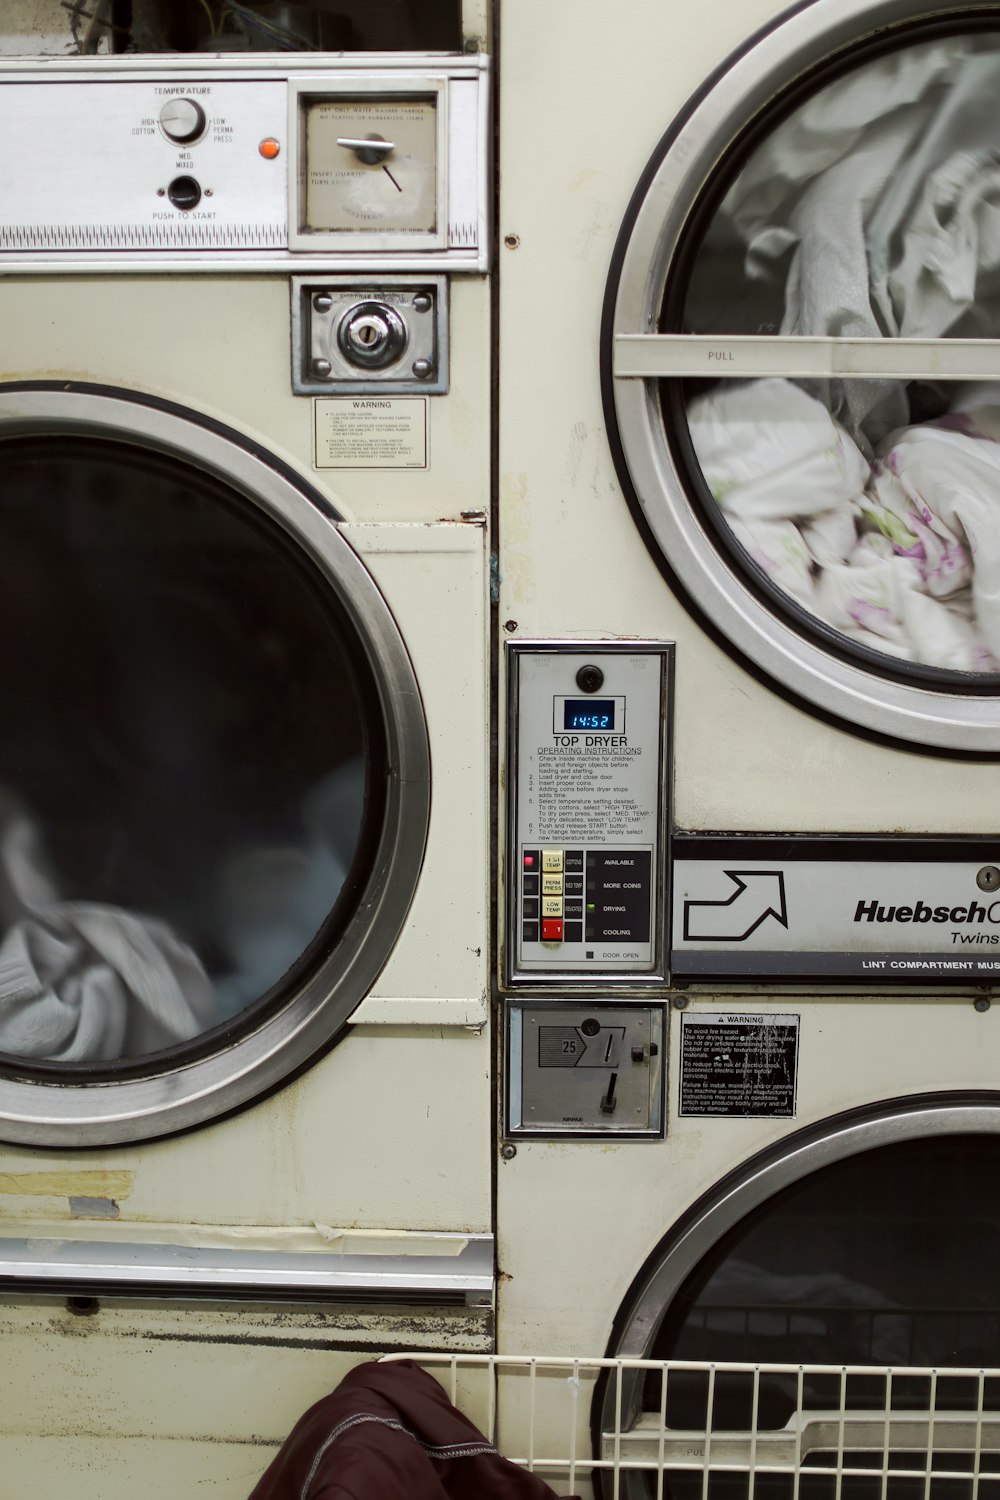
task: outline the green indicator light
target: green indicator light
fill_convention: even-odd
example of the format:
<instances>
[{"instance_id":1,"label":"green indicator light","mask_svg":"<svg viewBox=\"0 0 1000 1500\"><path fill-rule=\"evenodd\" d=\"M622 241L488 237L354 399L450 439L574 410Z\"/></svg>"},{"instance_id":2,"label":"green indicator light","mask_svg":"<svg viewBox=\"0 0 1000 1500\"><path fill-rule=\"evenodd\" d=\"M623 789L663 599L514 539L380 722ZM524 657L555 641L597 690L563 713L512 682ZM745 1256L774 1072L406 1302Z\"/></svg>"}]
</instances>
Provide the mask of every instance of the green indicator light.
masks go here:
<instances>
[{"instance_id":1,"label":"green indicator light","mask_svg":"<svg viewBox=\"0 0 1000 1500\"><path fill-rule=\"evenodd\" d=\"M589 911L596 911L596 903L587 903L586 908Z\"/></svg>"}]
</instances>

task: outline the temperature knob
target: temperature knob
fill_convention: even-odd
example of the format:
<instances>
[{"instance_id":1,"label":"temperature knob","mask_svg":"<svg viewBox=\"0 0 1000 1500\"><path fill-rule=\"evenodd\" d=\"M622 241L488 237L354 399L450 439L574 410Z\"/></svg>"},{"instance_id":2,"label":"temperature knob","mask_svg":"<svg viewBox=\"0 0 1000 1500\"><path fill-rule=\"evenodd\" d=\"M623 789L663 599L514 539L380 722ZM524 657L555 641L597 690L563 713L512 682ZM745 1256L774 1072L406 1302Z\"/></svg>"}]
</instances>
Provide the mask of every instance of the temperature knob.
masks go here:
<instances>
[{"instance_id":1,"label":"temperature knob","mask_svg":"<svg viewBox=\"0 0 1000 1500\"><path fill-rule=\"evenodd\" d=\"M200 137L204 130L206 122L205 112L197 102L185 97L176 97L170 99L162 106L159 117L160 126L166 136L171 140L178 143L189 143Z\"/></svg>"}]
</instances>

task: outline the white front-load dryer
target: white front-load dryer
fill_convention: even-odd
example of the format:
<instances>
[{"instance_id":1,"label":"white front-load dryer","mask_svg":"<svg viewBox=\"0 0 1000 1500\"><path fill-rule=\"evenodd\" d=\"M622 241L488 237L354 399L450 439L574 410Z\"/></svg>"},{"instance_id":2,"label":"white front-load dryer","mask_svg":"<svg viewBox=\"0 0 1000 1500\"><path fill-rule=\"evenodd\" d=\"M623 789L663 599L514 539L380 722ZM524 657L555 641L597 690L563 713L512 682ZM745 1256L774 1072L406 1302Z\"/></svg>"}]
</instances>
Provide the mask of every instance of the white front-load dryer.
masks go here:
<instances>
[{"instance_id":1,"label":"white front-load dryer","mask_svg":"<svg viewBox=\"0 0 1000 1500\"><path fill-rule=\"evenodd\" d=\"M398 1346L488 1348L492 1339L491 1070L486 989L488 682L489 307L485 230L486 58L234 59L204 56L4 65L0 109L33 121L22 149L49 158L4 180L0 448L8 710L2 783L4 898L0 1053L0 1269L4 1362L0 1463L10 1493L114 1495L204 1493L243 1500L298 1417L357 1361ZM401 128L390 163L401 186L436 160L417 211L365 205L387 174L331 141L374 111ZM351 195L300 202L290 184L322 178L332 150ZM286 243L296 204L323 224L297 253Z\"/></svg>"},{"instance_id":2,"label":"white front-load dryer","mask_svg":"<svg viewBox=\"0 0 1000 1500\"><path fill-rule=\"evenodd\" d=\"M992 117L1000 12L994 5L874 3L676 7L534 7L508 0L502 10L499 544L506 811L501 824L506 1065L504 1136L498 1174L501 1351L731 1363L996 1367L996 1290L972 1246L996 1237L986 1181L1000 1114L994 984L997 960L999 682L993 640L998 364ZM709 1461L704 1387L675 1416L699 1475L658 1477L659 1385L626 1391L624 1412L651 1437L631 1493L747 1494L743 1394L713 1418L734 1444ZM797 1431L830 1391L775 1407L773 1427ZM616 1421L614 1381L593 1405L595 1452ZM518 1397L507 1403L511 1445L526 1451ZM979 1463L974 1441L956 1466ZM651 755L663 776L639 774Z\"/></svg>"}]
</instances>

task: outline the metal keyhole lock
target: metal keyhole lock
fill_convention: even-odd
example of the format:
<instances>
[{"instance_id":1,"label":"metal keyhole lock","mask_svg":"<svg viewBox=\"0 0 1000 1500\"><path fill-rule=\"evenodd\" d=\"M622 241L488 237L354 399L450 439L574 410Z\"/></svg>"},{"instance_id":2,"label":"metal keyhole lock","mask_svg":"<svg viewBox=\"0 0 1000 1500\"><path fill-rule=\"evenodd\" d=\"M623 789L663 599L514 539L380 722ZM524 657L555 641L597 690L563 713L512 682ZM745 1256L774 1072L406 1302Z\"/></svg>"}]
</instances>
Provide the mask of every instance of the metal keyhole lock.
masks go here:
<instances>
[{"instance_id":1,"label":"metal keyhole lock","mask_svg":"<svg viewBox=\"0 0 1000 1500\"><path fill-rule=\"evenodd\" d=\"M342 354L353 365L365 368L381 368L398 359L404 351L408 340L406 324L395 309L387 303L367 301L349 308L341 319L337 331L337 341Z\"/></svg>"}]
</instances>

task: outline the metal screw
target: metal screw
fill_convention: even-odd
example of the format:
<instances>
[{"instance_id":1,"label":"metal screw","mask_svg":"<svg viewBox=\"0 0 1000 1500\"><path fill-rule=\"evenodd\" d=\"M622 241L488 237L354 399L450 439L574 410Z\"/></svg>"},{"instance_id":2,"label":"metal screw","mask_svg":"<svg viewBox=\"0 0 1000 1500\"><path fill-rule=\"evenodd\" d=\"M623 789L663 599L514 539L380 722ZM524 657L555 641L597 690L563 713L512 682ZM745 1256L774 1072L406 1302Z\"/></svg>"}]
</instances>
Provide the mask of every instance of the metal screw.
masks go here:
<instances>
[{"instance_id":1,"label":"metal screw","mask_svg":"<svg viewBox=\"0 0 1000 1500\"><path fill-rule=\"evenodd\" d=\"M165 196L166 189L162 188L157 189L157 196L161 197Z\"/></svg>"},{"instance_id":2,"label":"metal screw","mask_svg":"<svg viewBox=\"0 0 1000 1500\"><path fill-rule=\"evenodd\" d=\"M463 49L466 54L476 54L483 51L481 38L470 36L464 39L463 45Z\"/></svg>"},{"instance_id":3,"label":"metal screw","mask_svg":"<svg viewBox=\"0 0 1000 1500\"><path fill-rule=\"evenodd\" d=\"M1000 888L1000 869L995 866L985 866L978 871L976 879L978 887L985 892L992 892Z\"/></svg>"},{"instance_id":4,"label":"metal screw","mask_svg":"<svg viewBox=\"0 0 1000 1500\"><path fill-rule=\"evenodd\" d=\"M332 365L330 361L325 359L315 359L312 363L313 374L320 378L328 378L332 372Z\"/></svg>"},{"instance_id":5,"label":"metal screw","mask_svg":"<svg viewBox=\"0 0 1000 1500\"><path fill-rule=\"evenodd\" d=\"M331 310L333 303L332 297L327 293L315 293L312 300L314 311L325 314Z\"/></svg>"},{"instance_id":6,"label":"metal screw","mask_svg":"<svg viewBox=\"0 0 1000 1500\"><path fill-rule=\"evenodd\" d=\"M689 1006L689 998L685 996L675 996L673 1002L675 1009L683 1010Z\"/></svg>"},{"instance_id":7,"label":"metal screw","mask_svg":"<svg viewBox=\"0 0 1000 1500\"><path fill-rule=\"evenodd\" d=\"M989 998L985 996L980 996L974 1002L974 1007L977 1012L984 1013L988 1011L991 1006L991 1002Z\"/></svg>"},{"instance_id":8,"label":"metal screw","mask_svg":"<svg viewBox=\"0 0 1000 1500\"><path fill-rule=\"evenodd\" d=\"M515 1144L507 1142L501 1146L500 1154L502 1158L507 1161L511 1160L517 1156L517 1148Z\"/></svg>"},{"instance_id":9,"label":"metal screw","mask_svg":"<svg viewBox=\"0 0 1000 1500\"><path fill-rule=\"evenodd\" d=\"M430 310L432 303L430 295L424 292L417 292L412 299L412 306L413 310L421 313Z\"/></svg>"},{"instance_id":10,"label":"metal screw","mask_svg":"<svg viewBox=\"0 0 1000 1500\"><path fill-rule=\"evenodd\" d=\"M207 187L204 191L204 197L213 197L213 190Z\"/></svg>"},{"instance_id":11,"label":"metal screw","mask_svg":"<svg viewBox=\"0 0 1000 1500\"><path fill-rule=\"evenodd\" d=\"M423 380L430 378L434 372L434 368L432 362L427 359L421 358L414 361L412 365L412 372L416 378Z\"/></svg>"},{"instance_id":12,"label":"metal screw","mask_svg":"<svg viewBox=\"0 0 1000 1500\"><path fill-rule=\"evenodd\" d=\"M512 233L505 236L504 243L507 248L513 250L519 247L520 242L519 235Z\"/></svg>"},{"instance_id":13,"label":"metal screw","mask_svg":"<svg viewBox=\"0 0 1000 1500\"><path fill-rule=\"evenodd\" d=\"M517 622L513 620L507 620L503 627L506 633L515 633L518 628Z\"/></svg>"}]
</instances>

